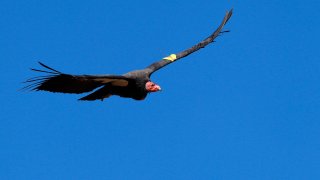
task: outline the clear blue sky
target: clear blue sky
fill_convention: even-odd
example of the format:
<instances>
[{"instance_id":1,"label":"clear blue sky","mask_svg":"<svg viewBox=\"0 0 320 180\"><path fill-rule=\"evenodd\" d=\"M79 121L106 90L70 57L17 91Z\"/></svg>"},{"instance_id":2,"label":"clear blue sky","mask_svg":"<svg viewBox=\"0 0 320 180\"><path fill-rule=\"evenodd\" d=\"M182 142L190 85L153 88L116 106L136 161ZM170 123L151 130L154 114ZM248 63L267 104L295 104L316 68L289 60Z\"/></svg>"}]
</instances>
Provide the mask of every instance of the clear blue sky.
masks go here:
<instances>
[{"instance_id":1,"label":"clear blue sky","mask_svg":"<svg viewBox=\"0 0 320 180\"><path fill-rule=\"evenodd\" d=\"M89 179L122 180L235 180L268 180L272 179L309 180L320 180L320 58L319 40L320 24L319 1L281 1L271 0L253 1L171 0L109 1L97 0L87 1L1 0L0 7L1 116L0 125L0 180L38 179L45 180L85 180ZM198 52L157 72L152 79L162 86L163 92L150 94L144 102L113 97L102 102L77 102L81 96L38 92L19 92L23 80L40 74L29 71L29 67L38 67L39 60L65 73L80 74L121 74L131 70L142 68L163 57L189 47L210 34L221 21L226 11L234 7L234 15L225 28L232 31L218 38L217 42Z\"/></svg>"}]
</instances>

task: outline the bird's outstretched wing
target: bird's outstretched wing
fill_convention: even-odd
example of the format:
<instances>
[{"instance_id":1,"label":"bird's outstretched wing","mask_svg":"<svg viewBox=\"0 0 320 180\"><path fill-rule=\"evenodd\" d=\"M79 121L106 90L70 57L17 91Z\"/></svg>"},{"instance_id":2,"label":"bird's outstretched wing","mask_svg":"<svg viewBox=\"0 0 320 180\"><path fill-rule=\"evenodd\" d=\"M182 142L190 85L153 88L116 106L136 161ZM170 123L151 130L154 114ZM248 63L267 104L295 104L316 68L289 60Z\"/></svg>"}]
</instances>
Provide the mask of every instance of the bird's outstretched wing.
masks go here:
<instances>
[{"instance_id":1,"label":"bird's outstretched wing","mask_svg":"<svg viewBox=\"0 0 320 180\"><path fill-rule=\"evenodd\" d=\"M28 89L37 91L41 90L53 92L69 93L73 93L77 94L91 91L103 85L107 84L115 86L127 86L130 79L123 76L115 75L75 75L65 74L58 71L40 62L38 63L45 68L45 70L31 69L31 70L39 72L46 73L46 75L32 78L24 82L29 84L22 89Z\"/></svg>"},{"instance_id":2,"label":"bird's outstretched wing","mask_svg":"<svg viewBox=\"0 0 320 180\"><path fill-rule=\"evenodd\" d=\"M200 49L203 48L209 44L214 41L214 39L222 33L225 32L229 32L227 31L222 31L223 28L232 15L232 9L229 11L227 11L226 15L225 15L223 20L220 25L214 32L214 33L199 43L195 45L190 48L176 54L171 54L170 56L166 57L159 61L152 64L146 68L149 74L149 76L154 72L163 67L179 59L183 58Z\"/></svg>"}]
</instances>

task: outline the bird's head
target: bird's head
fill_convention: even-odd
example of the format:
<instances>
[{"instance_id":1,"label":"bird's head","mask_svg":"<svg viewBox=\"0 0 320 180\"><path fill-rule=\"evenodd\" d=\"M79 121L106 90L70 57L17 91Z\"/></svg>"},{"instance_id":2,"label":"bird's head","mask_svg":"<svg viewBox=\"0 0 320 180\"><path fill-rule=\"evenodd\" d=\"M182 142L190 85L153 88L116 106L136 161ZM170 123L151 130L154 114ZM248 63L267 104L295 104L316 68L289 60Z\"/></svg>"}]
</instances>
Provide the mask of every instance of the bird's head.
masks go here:
<instances>
[{"instance_id":1,"label":"bird's head","mask_svg":"<svg viewBox=\"0 0 320 180\"><path fill-rule=\"evenodd\" d=\"M147 83L146 81L145 88L147 91L148 92L156 92L161 90L161 87L158 85L150 81L148 81Z\"/></svg>"}]
</instances>

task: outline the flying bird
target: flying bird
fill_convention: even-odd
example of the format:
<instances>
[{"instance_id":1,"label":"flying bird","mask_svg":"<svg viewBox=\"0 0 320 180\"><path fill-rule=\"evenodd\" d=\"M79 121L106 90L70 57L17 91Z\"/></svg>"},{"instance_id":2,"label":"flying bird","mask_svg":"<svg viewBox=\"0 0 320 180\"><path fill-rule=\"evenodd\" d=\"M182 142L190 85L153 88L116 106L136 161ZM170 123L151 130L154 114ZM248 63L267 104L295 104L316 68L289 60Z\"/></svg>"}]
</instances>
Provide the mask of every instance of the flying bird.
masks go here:
<instances>
[{"instance_id":1,"label":"flying bird","mask_svg":"<svg viewBox=\"0 0 320 180\"><path fill-rule=\"evenodd\" d=\"M223 28L232 15L232 9L227 12L218 28L208 37L199 43L190 48L176 54L172 54L156 62L141 70L135 70L122 75L76 75L66 74L56 70L40 62L38 63L46 70L32 69L31 70L39 72L46 73L45 75L32 78L25 81L28 85L25 88L37 91L43 90L44 91L66 93L72 93L77 94L89 92L97 89L97 90L79 99L80 100L85 100L89 101L98 100L102 100L111 96L116 95L121 97L130 98L137 100L144 100L148 94L152 92L156 92L161 90L160 86L150 80L151 75L158 70L170 64L195 52L213 42L216 37L223 33L229 31L222 31Z\"/></svg>"}]
</instances>

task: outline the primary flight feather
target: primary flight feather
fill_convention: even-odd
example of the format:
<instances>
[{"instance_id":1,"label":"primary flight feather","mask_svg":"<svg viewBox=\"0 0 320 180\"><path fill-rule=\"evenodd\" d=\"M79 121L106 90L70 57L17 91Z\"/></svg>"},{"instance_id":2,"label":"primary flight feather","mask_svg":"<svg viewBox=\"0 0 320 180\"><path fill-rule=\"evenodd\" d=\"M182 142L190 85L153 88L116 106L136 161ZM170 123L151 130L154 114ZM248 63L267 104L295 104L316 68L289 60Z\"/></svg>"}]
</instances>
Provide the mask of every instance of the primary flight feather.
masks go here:
<instances>
[{"instance_id":1,"label":"primary flight feather","mask_svg":"<svg viewBox=\"0 0 320 180\"><path fill-rule=\"evenodd\" d=\"M223 28L232 15L232 9L227 12L218 28L208 37L199 43L190 48L176 54L172 54L150 65L144 69L132 71L122 75L73 75L60 72L40 62L38 63L47 70L30 69L30 70L46 73L46 75L33 78L27 80L26 83L30 83L25 88L38 91L40 90L52 92L69 93L73 93L78 94L92 91L98 89L92 93L78 100L102 100L116 94L121 97L131 98L137 100L144 100L148 93L160 91L161 87L150 80L151 75L156 71L165 66L189 55L190 54L206 46L222 33L228 31L222 31Z\"/></svg>"}]
</instances>

